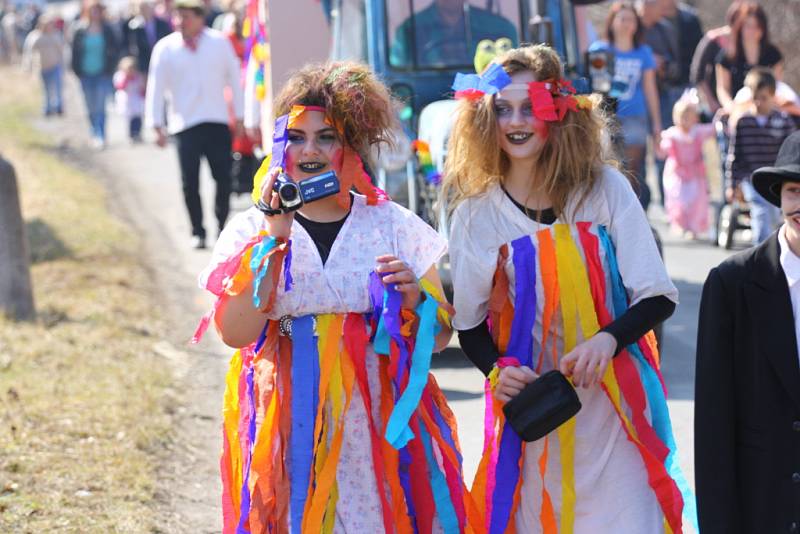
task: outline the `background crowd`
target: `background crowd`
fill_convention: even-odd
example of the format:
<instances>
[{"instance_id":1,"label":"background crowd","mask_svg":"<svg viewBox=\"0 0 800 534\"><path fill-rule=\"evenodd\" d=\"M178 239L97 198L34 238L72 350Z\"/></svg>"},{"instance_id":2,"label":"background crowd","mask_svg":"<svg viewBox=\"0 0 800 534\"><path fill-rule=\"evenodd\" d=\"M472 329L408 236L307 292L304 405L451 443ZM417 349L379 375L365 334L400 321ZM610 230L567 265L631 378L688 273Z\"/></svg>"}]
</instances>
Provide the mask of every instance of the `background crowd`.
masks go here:
<instances>
[{"instance_id":1,"label":"background crowd","mask_svg":"<svg viewBox=\"0 0 800 534\"><path fill-rule=\"evenodd\" d=\"M639 183L639 198L646 211L654 198L663 206L675 232L691 239L713 235L711 207L737 202L752 210L754 242L762 240L775 224L775 210L755 193L748 179L749 171L775 157L780 143L800 123L800 97L783 79L784 53L771 41L768 17L758 2L735 1L730 4L722 26L705 31L694 9L675 0L639 0L602 5L606 19L595 23L596 40L589 50L610 50L615 56L614 84L610 96L614 98L619 128L614 140L626 171ZM157 42L177 30L175 0L132 1L125 11L110 13L100 0L86 0L77 16L68 21L55 13L43 12L35 3L19 9L12 1L0 6L0 57L5 61L21 61L27 68L39 70L44 88L44 115L64 114L62 87L66 65L78 77L83 94L93 148L102 149L106 144L106 108L113 95L116 111L128 120L130 141L141 142L146 88L151 55ZM206 26L221 32L234 47L244 77L242 26L246 8L244 0L199 0ZM231 191L246 190L256 162L253 150L259 143L256 132L238 129L234 93L227 91L233 155ZM714 138L721 154L722 168L710 174L704 163L703 145ZM718 199L709 194L709 176L721 172L725 178ZM775 142L761 148L758 134L769 131ZM212 84L219 73L208 70L201 82ZM647 181L647 161L654 161L654 180ZM747 74L755 68L761 74L747 82ZM762 155L751 162L746 158L755 151ZM168 109L161 113L169 120Z\"/></svg>"}]
</instances>

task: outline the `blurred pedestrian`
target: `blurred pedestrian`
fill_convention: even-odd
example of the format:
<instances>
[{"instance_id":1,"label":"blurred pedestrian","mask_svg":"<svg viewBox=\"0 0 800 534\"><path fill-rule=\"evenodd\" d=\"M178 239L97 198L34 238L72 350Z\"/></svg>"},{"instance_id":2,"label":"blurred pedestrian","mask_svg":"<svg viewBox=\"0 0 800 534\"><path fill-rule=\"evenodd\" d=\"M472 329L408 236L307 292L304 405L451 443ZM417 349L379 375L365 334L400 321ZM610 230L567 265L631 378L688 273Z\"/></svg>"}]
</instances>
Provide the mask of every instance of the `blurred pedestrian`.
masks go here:
<instances>
[{"instance_id":1,"label":"blurred pedestrian","mask_svg":"<svg viewBox=\"0 0 800 534\"><path fill-rule=\"evenodd\" d=\"M715 128L713 124L700 124L698 103L687 94L676 102L673 108L673 125L661 133L660 156L665 159L664 181L665 203L666 212L673 228L692 239L708 231L709 207L707 176L703 156L703 145L706 140L715 137Z\"/></svg>"},{"instance_id":2,"label":"blurred pedestrian","mask_svg":"<svg viewBox=\"0 0 800 534\"><path fill-rule=\"evenodd\" d=\"M92 146L96 148L104 148L106 141L106 103L112 91L112 77L117 65L119 49L115 32L105 17L105 8L101 0L87 0L84 5L81 17L75 28L72 44L72 69L80 80L91 128Z\"/></svg>"},{"instance_id":3,"label":"blurred pedestrian","mask_svg":"<svg viewBox=\"0 0 800 534\"><path fill-rule=\"evenodd\" d=\"M129 30L128 53L136 57L139 71L144 74L148 73L151 54L156 42L172 32L170 24L155 15L152 3L148 0L143 0L137 3L137 15L129 22Z\"/></svg>"},{"instance_id":4,"label":"blurred pedestrian","mask_svg":"<svg viewBox=\"0 0 800 534\"><path fill-rule=\"evenodd\" d=\"M695 417L695 475L700 533L707 534L800 533L800 508L797 503L800 480L800 368L798 364L800 334L800 133L794 133L785 140L775 161L770 166L757 169L752 176L754 189L774 207L780 207L783 223L764 243L730 258L711 271L705 283L700 306L696 362Z\"/></svg>"},{"instance_id":5,"label":"blurred pedestrian","mask_svg":"<svg viewBox=\"0 0 800 534\"><path fill-rule=\"evenodd\" d=\"M744 82L754 95L752 101L745 109L742 115L731 119L733 124L728 155L726 161L726 199L732 201L739 187L743 197L750 205L751 225L754 245L765 241L779 221L779 212L755 190L751 181L751 175L757 168L773 165L782 142L796 129L794 121L788 114L778 109L775 102L776 80L769 69L758 67L749 71Z\"/></svg>"},{"instance_id":6,"label":"blurred pedestrian","mask_svg":"<svg viewBox=\"0 0 800 534\"><path fill-rule=\"evenodd\" d=\"M166 22L174 29L172 18L175 12L175 0L156 0L153 8L155 16Z\"/></svg>"},{"instance_id":7,"label":"blurred pedestrian","mask_svg":"<svg viewBox=\"0 0 800 534\"><path fill-rule=\"evenodd\" d=\"M39 71L42 79L44 90L44 100L43 113L47 116L55 114L62 115L63 111L62 85L63 81L64 47L63 37L57 29L53 18L47 13L37 19L37 27L26 38L24 43L22 63L25 68L32 70L35 64Z\"/></svg>"},{"instance_id":8,"label":"blurred pedestrian","mask_svg":"<svg viewBox=\"0 0 800 534\"><path fill-rule=\"evenodd\" d=\"M233 102L233 93L228 89L225 95L229 113L229 123L232 134L232 168L231 172L232 186L232 192L238 194L249 193L252 187L252 178L259 166L259 162L254 149L260 142L260 133L252 128L246 128L236 131L237 119ZM218 16L216 20L219 24L220 31L230 40L244 73L244 57L246 44L242 34L242 14L236 11L229 11Z\"/></svg>"},{"instance_id":9,"label":"blurred pedestrian","mask_svg":"<svg viewBox=\"0 0 800 534\"><path fill-rule=\"evenodd\" d=\"M607 49L612 51L615 57L614 88L611 95L616 99L616 116L619 123L624 165L625 169L637 182L640 203L646 211L649 205L651 196L649 188L645 180L645 158L648 133L652 133L657 146L662 128L659 107L659 100L656 79L656 62L651 48L643 42L643 29L642 22L632 4L625 2L615 2L611 7L607 16L605 27L606 40L593 43L590 47L590 51Z\"/></svg>"},{"instance_id":10,"label":"blurred pedestrian","mask_svg":"<svg viewBox=\"0 0 800 534\"><path fill-rule=\"evenodd\" d=\"M18 40L18 24L20 20L17 7L12 3L6 5L6 8L0 21L0 27L2 30L3 45L4 54L8 61L12 62L16 61L19 55L21 43Z\"/></svg>"},{"instance_id":11,"label":"blurred pedestrian","mask_svg":"<svg viewBox=\"0 0 800 534\"><path fill-rule=\"evenodd\" d=\"M783 69L783 56L779 49L771 43L769 36L767 15L760 5L750 2L743 4L736 17L736 21L732 28L732 37L734 49L732 56L728 56L724 50L719 53L716 71L717 84L716 89L718 99L723 108L730 113L734 108L734 98L736 94L744 85L744 81L747 74L754 66L769 67L777 80L782 79Z\"/></svg>"},{"instance_id":12,"label":"blurred pedestrian","mask_svg":"<svg viewBox=\"0 0 800 534\"><path fill-rule=\"evenodd\" d=\"M128 120L129 139L134 143L141 143L142 117L144 112L145 84L145 77L137 68L136 58L132 56L126 56L120 60L118 69L113 78L113 83L115 90L115 99L118 113Z\"/></svg>"},{"instance_id":13,"label":"blurred pedestrian","mask_svg":"<svg viewBox=\"0 0 800 534\"><path fill-rule=\"evenodd\" d=\"M216 7L216 3L212 0L202 0L204 5L206 15L205 16L205 23L207 27L212 28L215 20L223 13L221 10Z\"/></svg>"},{"instance_id":14,"label":"blurred pedestrian","mask_svg":"<svg viewBox=\"0 0 800 534\"><path fill-rule=\"evenodd\" d=\"M675 0L658 0L662 14L662 20L669 23L673 30L669 35L671 41L671 47L675 53L673 60L665 65L662 76L658 78L659 106L662 127L667 128L672 126L672 116L673 106L685 91L690 88L690 69L692 57L697 46L703 35L702 27L698 17L692 8ZM654 143L655 152L656 174L661 206L665 204L663 177L665 161L658 156L658 143Z\"/></svg>"},{"instance_id":15,"label":"blurred pedestrian","mask_svg":"<svg viewBox=\"0 0 800 534\"><path fill-rule=\"evenodd\" d=\"M221 3L221 9L220 14L215 17L212 25L211 26L212 28L225 33L226 28L229 27L230 21L230 17L233 16L240 20L243 17L244 13L243 5L237 0L223 0Z\"/></svg>"},{"instance_id":16,"label":"blurred pedestrian","mask_svg":"<svg viewBox=\"0 0 800 534\"><path fill-rule=\"evenodd\" d=\"M697 46L690 68L690 81L699 91L702 103L709 116L713 116L721 106L716 94L717 81L716 74L716 66L721 59L720 53L723 52L723 56L732 57L735 52L734 42L732 38L732 29L742 5L741 1L733 1L727 9L725 17L726 25L709 30Z\"/></svg>"},{"instance_id":17,"label":"blurred pedestrian","mask_svg":"<svg viewBox=\"0 0 800 534\"><path fill-rule=\"evenodd\" d=\"M223 228L229 213L229 199L231 191L231 132L228 126L228 115L225 93L226 88L231 91L235 117L235 131L241 133L243 108L240 80L240 63L229 40L221 33L205 27L205 7L201 0L177 0L175 18L177 31L157 42L151 58L146 97L146 122L155 129L158 146L166 146L168 133L174 135L180 164L184 197L191 223L194 248L206 247L206 233L199 191L199 171L201 159L205 155L216 183L215 212L219 232ZM168 132L164 125L165 101L169 101Z\"/></svg>"}]
</instances>

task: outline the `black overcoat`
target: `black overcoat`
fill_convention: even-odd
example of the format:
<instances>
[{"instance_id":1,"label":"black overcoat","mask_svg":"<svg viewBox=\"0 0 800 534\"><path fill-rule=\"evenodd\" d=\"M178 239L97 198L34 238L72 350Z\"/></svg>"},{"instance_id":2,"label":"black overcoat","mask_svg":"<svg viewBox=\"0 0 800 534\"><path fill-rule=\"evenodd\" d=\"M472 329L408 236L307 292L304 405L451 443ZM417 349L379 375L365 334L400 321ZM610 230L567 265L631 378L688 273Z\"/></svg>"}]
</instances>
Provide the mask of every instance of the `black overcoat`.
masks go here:
<instances>
[{"instance_id":1,"label":"black overcoat","mask_svg":"<svg viewBox=\"0 0 800 534\"><path fill-rule=\"evenodd\" d=\"M733 256L711 271L704 286L700 309L696 369L695 414L695 472L700 534L800 533L800 369L791 300L785 275L779 260L780 248L776 232L760 246Z\"/></svg>"}]
</instances>

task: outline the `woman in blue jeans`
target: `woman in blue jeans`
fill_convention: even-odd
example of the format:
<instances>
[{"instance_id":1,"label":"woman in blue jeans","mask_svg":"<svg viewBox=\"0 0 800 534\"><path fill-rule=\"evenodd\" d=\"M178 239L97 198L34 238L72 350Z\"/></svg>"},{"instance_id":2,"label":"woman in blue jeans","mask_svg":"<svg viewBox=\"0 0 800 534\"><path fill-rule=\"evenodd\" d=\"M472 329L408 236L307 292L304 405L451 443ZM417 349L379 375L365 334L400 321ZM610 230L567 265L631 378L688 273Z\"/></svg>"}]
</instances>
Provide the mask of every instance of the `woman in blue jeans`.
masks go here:
<instances>
[{"instance_id":1,"label":"woman in blue jeans","mask_svg":"<svg viewBox=\"0 0 800 534\"><path fill-rule=\"evenodd\" d=\"M590 51L601 50L610 50L615 56L614 79L611 96L616 98L617 103L616 116L620 125L620 133L624 150L624 165L628 173L635 177L639 186L639 198L643 208L647 210L650 200L650 191L645 180L645 158L648 133L652 133L656 147L660 142L661 123L658 92L656 82L656 64L652 49L643 43L643 25L632 4L625 2L615 2L610 8L606 22L606 40L593 43L590 47Z\"/></svg>"},{"instance_id":2,"label":"woman in blue jeans","mask_svg":"<svg viewBox=\"0 0 800 534\"><path fill-rule=\"evenodd\" d=\"M22 64L27 69L32 69L34 64L38 65L44 88L44 100L43 111L46 116L63 113L62 85L64 49L63 38L55 26L54 19L50 15L45 13L39 17L36 27L25 39L23 49Z\"/></svg>"},{"instance_id":3,"label":"woman in blue jeans","mask_svg":"<svg viewBox=\"0 0 800 534\"><path fill-rule=\"evenodd\" d=\"M80 79L91 127L92 145L97 148L105 147L105 124L106 120L105 107L112 90L111 80L118 58L119 46L114 32L110 24L105 21L105 12L103 4L98 0L89 0L84 6L80 21L75 31L72 46L72 69Z\"/></svg>"}]
</instances>

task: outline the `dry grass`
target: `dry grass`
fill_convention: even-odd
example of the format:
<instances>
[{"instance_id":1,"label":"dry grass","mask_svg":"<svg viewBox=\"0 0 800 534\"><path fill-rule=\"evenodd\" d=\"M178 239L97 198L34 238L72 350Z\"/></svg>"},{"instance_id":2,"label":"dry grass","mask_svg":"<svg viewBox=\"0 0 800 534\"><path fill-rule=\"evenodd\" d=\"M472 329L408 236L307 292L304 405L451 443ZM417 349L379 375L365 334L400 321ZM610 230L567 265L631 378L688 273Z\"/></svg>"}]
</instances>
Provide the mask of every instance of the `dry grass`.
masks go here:
<instances>
[{"instance_id":1,"label":"dry grass","mask_svg":"<svg viewBox=\"0 0 800 534\"><path fill-rule=\"evenodd\" d=\"M176 404L169 388L172 377L166 362L152 350L164 328L155 310L154 284L137 254L139 246L131 230L108 213L106 193L97 181L60 160L49 142L28 125L39 101L34 82L7 68L0 69L0 153L16 167L32 255L32 275L39 320L33 323L15 323L0 319L0 532L156 532L153 512L157 460L170 437L170 413Z\"/></svg>"}]
</instances>

